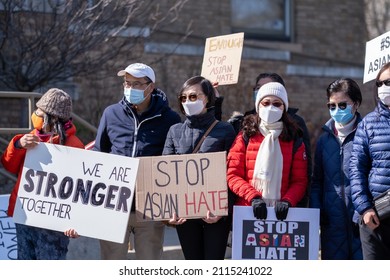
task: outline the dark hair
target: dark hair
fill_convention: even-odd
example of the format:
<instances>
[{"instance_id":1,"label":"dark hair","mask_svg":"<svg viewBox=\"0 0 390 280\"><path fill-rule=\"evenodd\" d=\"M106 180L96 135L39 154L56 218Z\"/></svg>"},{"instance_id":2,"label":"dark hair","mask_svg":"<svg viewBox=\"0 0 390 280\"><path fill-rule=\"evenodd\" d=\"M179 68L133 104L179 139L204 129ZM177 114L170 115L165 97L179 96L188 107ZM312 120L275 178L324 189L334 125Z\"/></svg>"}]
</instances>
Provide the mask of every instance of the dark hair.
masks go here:
<instances>
[{"instance_id":1,"label":"dark hair","mask_svg":"<svg viewBox=\"0 0 390 280\"><path fill-rule=\"evenodd\" d=\"M182 104L180 100L180 97L183 93L186 90L190 87L197 84L200 84L202 91L206 96L208 100L208 103L206 104L206 108L210 108L214 106L216 98L215 91L215 90L211 82L207 79L201 76L194 76L186 81L179 92L178 96L178 100L180 111L184 114L186 113L185 112Z\"/></svg>"},{"instance_id":2,"label":"dark hair","mask_svg":"<svg viewBox=\"0 0 390 280\"><path fill-rule=\"evenodd\" d=\"M64 145L66 141L67 138L66 133L65 123L66 123L70 120L66 120L55 117L47 113L45 113L44 118L44 124L42 129L43 133L52 132L59 135L59 144Z\"/></svg>"},{"instance_id":3,"label":"dark hair","mask_svg":"<svg viewBox=\"0 0 390 280\"><path fill-rule=\"evenodd\" d=\"M281 140L286 141L291 141L299 137L303 137L303 132L294 119L291 118L287 112L283 110L282 118L281 119L283 123L283 129L280 135ZM242 128L243 134L245 134L248 139L255 134L259 133L259 127L261 120L258 114L251 114L244 117L242 124Z\"/></svg>"},{"instance_id":4,"label":"dark hair","mask_svg":"<svg viewBox=\"0 0 390 280\"><path fill-rule=\"evenodd\" d=\"M266 73L261 73L257 76L256 81L256 85L260 79L269 78L275 82L277 82L285 86L284 80L283 80L281 76L276 73L272 73L264 72Z\"/></svg>"},{"instance_id":5,"label":"dark hair","mask_svg":"<svg viewBox=\"0 0 390 280\"><path fill-rule=\"evenodd\" d=\"M327 97L328 101L333 93L338 92L342 92L348 96L353 102L353 103L358 105L360 106L362 102L362 96L361 91L357 83L353 80L349 78L342 78L336 80L329 84L326 90L327 94Z\"/></svg>"}]
</instances>

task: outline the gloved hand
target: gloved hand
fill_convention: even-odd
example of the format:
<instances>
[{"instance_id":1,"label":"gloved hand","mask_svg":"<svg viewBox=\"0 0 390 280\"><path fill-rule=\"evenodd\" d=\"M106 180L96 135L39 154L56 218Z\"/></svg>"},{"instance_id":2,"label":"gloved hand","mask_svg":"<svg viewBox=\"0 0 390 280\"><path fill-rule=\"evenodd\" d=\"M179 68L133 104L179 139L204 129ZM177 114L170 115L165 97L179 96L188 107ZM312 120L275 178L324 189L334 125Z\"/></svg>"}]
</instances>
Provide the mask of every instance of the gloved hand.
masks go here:
<instances>
[{"instance_id":1,"label":"gloved hand","mask_svg":"<svg viewBox=\"0 0 390 280\"><path fill-rule=\"evenodd\" d=\"M253 211L254 215L257 219L261 219L265 220L267 217L267 209L266 204L263 199L259 198L254 198L253 200L252 198L251 204L253 208Z\"/></svg>"},{"instance_id":2,"label":"gloved hand","mask_svg":"<svg viewBox=\"0 0 390 280\"><path fill-rule=\"evenodd\" d=\"M276 201L275 210L276 218L279 220L285 220L287 216L289 208L292 205L287 201L278 201L277 203Z\"/></svg>"}]
</instances>

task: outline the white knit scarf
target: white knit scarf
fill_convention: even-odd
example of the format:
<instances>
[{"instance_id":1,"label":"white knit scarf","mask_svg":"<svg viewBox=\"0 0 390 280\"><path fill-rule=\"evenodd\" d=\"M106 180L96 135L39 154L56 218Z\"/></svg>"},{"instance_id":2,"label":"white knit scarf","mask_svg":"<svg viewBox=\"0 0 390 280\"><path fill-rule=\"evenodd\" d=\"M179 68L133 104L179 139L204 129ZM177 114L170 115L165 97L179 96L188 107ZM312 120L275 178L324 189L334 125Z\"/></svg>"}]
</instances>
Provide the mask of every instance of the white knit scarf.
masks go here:
<instances>
[{"instance_id":1,"label":"white knit scarf","mask_svg":"<svg viewBox=\"0 0 390 280\"><path fill-rule=\"evenodd\" d=\"M283 158L278 138L281 133L283 128L283 122L278 122L270 124L261 121L259 128L261 133L265 137L261 144L257 154L252 182L252 184L262 195L263 200L267 203L267 206L274 206L276 201L280 200L281 194L281 186L283 163Z\"/></svg>"}]
</instances>

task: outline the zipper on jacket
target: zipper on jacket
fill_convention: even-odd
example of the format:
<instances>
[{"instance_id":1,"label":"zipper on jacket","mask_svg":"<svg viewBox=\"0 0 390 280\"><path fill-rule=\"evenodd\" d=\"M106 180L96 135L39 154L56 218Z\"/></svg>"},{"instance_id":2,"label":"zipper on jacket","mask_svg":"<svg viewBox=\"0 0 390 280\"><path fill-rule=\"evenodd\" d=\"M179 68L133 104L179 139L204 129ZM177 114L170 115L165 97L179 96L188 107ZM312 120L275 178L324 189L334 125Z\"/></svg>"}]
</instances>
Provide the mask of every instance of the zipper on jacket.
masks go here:
<instances>
[{"instance_id":1,"label":"zipper on jacket","mask_svg":"<svg viewBox=\"0 0 390 280\"><path fill-rule=\"evenodd\" d=\"M157 117L161 117L162 116L161 114L155 115L149 118L145 119L142 121L138 123L138 119L137 116L135 116L133 111L131 110L130 110L133 115L135 122L135 127L133 141L133 146L132 157L135 157L136 155L137 141L138 135L138 131L142 123L148 121Z\"/></svg>"}]
</instances>

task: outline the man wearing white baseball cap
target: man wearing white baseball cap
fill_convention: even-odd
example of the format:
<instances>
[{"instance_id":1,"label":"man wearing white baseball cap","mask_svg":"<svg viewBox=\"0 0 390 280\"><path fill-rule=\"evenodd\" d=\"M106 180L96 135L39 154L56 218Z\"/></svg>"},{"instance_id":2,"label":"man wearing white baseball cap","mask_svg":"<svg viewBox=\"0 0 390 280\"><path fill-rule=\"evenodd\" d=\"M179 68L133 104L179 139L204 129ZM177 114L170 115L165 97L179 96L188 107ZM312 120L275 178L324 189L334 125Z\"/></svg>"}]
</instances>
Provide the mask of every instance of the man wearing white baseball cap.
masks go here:
<instances>
[{"instance_id":1,"label":"man wearing white baseball cap","mask_svg":"<svg viewBox=\"0 0 390 280\"><path fill-rule=\"evenodd\" d=\"M155 86L155 73L150 66L140 63L133 63L117 73L118 76L123 77L123 97L118 103L108 106L104 111L99 126L93 149L98 151L132 157L149 156L158 156L162 154L167 133L171 125L181 122L179 114L172 110L169 106L166 94ZM140 260L155 259L162 259L165 223L159 222L137 222L135 212L135 198L133 202L124 243L118 243L100 240L101 254L101 259L120 260L126 260L127 256L130 233L134 233L134 244L136 259Z\"/></svg>"},{"instance_id":2,"label":"man wearing white baseball cap","mask_svg":"<svg viewBox=\"0 0 390 280\"><path fill-rule=\"evenodd\" d=\"M120 76L124 76L127 74L126 73L131 75L137 78L141 78L146 77L150 79L154 84L155 82L155 74L152 68L147 65L140 63L134 63L127 66L124 70L120 70L117 75Z\"/></svg>"}]
</instances>

